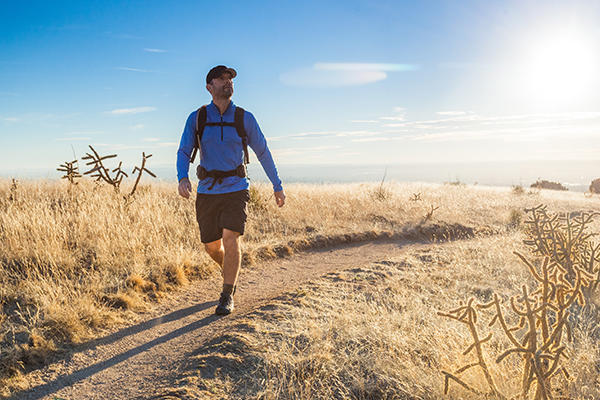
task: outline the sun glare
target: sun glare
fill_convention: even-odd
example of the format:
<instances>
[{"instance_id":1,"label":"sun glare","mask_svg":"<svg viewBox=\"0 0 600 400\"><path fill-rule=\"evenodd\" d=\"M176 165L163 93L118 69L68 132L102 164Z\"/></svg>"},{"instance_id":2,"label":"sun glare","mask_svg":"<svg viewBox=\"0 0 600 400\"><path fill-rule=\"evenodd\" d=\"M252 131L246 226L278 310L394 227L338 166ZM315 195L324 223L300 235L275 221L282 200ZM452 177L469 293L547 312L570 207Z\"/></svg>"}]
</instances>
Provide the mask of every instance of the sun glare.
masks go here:
<instances>
[{"instance_id":1,"label":"sun glare","mask_svg":"<svg viewBox=\"0 0 600 400\"><path fill-rule=\"evenodd\" d=\"M596 56L592 45L576 35L563 33L545 38L537 43L531 45L528 51L526 65L525 87L536 101L545 102L571 102L581 100L589 95L593 89L592 83L596 80L595 72Z\"/></svg>"}]
</instances>

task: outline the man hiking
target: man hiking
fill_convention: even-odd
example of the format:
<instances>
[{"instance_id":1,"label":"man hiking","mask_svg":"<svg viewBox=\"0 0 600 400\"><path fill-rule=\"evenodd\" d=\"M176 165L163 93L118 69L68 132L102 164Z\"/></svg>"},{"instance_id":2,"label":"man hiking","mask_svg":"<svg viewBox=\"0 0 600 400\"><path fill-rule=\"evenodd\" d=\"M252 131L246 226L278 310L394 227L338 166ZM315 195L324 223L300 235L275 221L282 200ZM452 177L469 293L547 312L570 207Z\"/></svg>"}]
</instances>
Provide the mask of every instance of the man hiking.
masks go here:
<instances>
[{"instance_id":1,"label":"man hiking","mask_svg":"<svg viewBox=\"0 0 600 400\"><path fill-rule=\"evenodd\" d=\"M189 115L182 136L177 156L177 171L179 183L178 193L186 199L190 197L192 186L188 177L189 165L193 160L197 151L200 155L200 164L197 170L199 180L196 201L196 216L201 234L201 240L210 257L222 267L223 288L215 314L224 315L231 313L234 308L233 296L241 263L240 238L243 234L247 217L247 203L249 199L249 186L245 166L248 162L247 145L253 150L267 175L273 185L276 204L281 208L285 202L285 196L279 176L265 138L256 120L252 114L234 105L231 99L234 91L233 80L237 75L234 69L219 65L209 71L206 78L206 88L212 96L212 102Z\"/></svg>"}]
</instances>

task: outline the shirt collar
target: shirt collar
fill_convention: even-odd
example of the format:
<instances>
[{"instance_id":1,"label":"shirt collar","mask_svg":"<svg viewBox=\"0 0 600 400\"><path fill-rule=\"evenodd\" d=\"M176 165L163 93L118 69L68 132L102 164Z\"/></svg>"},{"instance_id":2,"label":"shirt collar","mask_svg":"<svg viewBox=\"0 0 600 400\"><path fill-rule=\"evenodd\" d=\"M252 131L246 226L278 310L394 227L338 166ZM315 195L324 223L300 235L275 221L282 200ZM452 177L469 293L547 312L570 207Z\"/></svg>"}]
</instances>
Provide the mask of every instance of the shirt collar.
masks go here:
<instances>
[{"instance_id":1,"label":"shirt collar","mask_svg":"<svg viewBox=\"0 0 600 400\"><path fill-rule=\"evenodd\" d=\"M230 101L229 105L224 114L222 115L225 116L231 114L233 114L236 106L234 105L233 101ZM214 103L212 100L208 107L212 108L211 109L211 112L216 113L220 116L220 112L218 108Z\"/></svg>"}]
</instances>

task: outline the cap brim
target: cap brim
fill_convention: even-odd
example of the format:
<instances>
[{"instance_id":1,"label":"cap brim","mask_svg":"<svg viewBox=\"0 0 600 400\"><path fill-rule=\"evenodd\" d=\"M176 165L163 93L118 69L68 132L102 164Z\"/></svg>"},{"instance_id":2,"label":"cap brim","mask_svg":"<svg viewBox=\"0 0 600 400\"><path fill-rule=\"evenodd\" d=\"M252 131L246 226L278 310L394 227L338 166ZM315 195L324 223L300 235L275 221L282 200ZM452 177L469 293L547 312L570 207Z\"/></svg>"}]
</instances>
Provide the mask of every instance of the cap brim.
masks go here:
<instances>
[{"instance_id":1,"label":"cap brim","mask_svg":"<svg viewBox=\"0 0 600 400\"><path fill-rule=\"evenodd\" d=\"M227 68L221 72L221 74L225 72L229 72L232 76L232 79L236 77L237 76L237 72L232 68Z\"/></svg>"}]
</instances>

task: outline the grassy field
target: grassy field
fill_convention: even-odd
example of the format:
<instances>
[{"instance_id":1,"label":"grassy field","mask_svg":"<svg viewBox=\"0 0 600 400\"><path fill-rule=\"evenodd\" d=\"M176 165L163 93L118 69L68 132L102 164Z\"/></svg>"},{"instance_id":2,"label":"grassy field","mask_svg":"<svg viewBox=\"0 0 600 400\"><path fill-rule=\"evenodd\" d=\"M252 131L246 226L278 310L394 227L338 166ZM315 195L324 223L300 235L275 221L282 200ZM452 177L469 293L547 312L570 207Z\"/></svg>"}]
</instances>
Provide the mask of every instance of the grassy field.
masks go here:
<instances>
[{"instance_id":1,"label":"grassy field","mask_svg":"<svg viewBox=\"0 0 600 400\"><path fill-rule=\"evenodd\" d=\"M506 297L518 292L522 284L532 284L532 278L520 260L509 254L516 249L525 251L520 233L425 246L401 258L389 259L352 270L333 273L304 286L251 315L206 346L199 348L189 360L176 386L162 389L155 399L230 399L483 399L484 395L471 393L455 383L450 383L448 396L444 396L444 376L441 371L454 371L475 359L474 354L462 355L473 341L467 327L437 315L437 311L453 309L460 301L471 297L486 303L494 291ZM554 398L585 399L600 399L600 343L598 306L575 314L573 340L568 347L569 359L565 361L572 380L555 379L562 395ZM499 391L508 398L519 398L522 375L521 357L515 356L497 364L494 360L508 346L499 327L487 328L495 336L484 352ZM486 393L487 387L481 371L473 371L460 376L476 389Z\"/></svg>"},{"instance_id":2,"label":"grassy field","mask_svg":"<svg viewBox=\"0 0 600 400\"><path fill-rule=\"evenodd\" d=\"M391 260L385 265L373 265L335 279L331 276L290 295L289 300L276 305L277 315L248 321L249 329L234 336L238 357L247 358L261 367L261 378L242 387L233 379L217 375L210 389L192 385L199 393L208 389L226 395L242 390L260 398L438 398L444 385L439 369L456 369L468 338L461 325L435 315L436 311L453 309L458 301L496 291L509 296L529 279L526 268L511 252L522 247L524 210L544 203L551 212L600 211L600 196L577 193L393 182L384 184L286 185L287 203L283 210L276 207L268 185L252 186L248 228L243 240L244 263L250 263L307 249L351 241L371 240L380 236L417 237L437 241L468 236L473 239L432 246L430 251L405 260ZM0 372L4 396L19 385L28 370L41 366L56 352L104 334L109 329L135 320L137 314L191 282L215 274L218 268L202 251L192 202L178 197L174 183L151 183L138 188L135 200L129 205L113 189L84 180L72 188L65 182L0 180ZM581 398L598 398L598 336L583 317L580 326L575 327L571 372L577 377L569 388ZM498 373L507 380L500 385L510 391L514 369L505 362ZM354 311L339 316L339 307ZM589 231L600 232L595 221ZM451 395L461 389L451 385Z\"/></svg>"}]
</instances>

